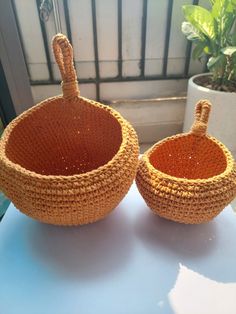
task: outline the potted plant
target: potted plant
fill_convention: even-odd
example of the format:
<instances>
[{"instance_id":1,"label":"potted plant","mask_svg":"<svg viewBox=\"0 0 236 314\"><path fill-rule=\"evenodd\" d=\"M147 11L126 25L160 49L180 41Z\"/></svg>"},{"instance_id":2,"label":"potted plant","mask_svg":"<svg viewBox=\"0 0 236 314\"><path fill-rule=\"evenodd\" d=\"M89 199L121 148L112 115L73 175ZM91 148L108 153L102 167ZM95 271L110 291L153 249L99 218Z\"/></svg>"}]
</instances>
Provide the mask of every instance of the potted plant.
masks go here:
<instances>
[{"instance_id":1,"label":"potted plant","mask_svg":"<svg viewBox=\"0 0 236 314\"><path fill-rule=\"evenodd\" d=\"M208 60L207 65L209 73L196 75L190 78L188 86L187 103L184 124L184 131L188 130L192 122L192 117L194 109L194 104L200 99L209 99L213 105L212 115L209 125L209 133L221 140L236 156L236 25L236 0L210 0L210 9L208 10L200 6L194 5L183 5L183 12L186 20L182 24L182 31L188 40L192 41L194 46L192 58L201 60L206 55Z\"/></svg>"}]
</instances>

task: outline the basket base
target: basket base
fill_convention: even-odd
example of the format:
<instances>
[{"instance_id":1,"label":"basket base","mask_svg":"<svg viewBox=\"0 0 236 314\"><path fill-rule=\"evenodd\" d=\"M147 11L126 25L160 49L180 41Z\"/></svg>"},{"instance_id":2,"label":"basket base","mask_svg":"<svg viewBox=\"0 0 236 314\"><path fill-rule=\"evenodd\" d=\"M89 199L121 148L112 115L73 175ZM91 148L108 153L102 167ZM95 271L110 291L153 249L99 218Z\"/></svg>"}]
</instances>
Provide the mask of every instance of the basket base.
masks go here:
<instances>
[{"instance_id":1,"label":"basket base","mask_svg":"<svg viewBox=\"0 0 236 314\"><path fill-rule=\"evenodd\" d=\"M213 215L202 217L195 217L197 216L191 217L180 217L176 215L176 216L171 213L168 215L167 213L163 213L160 211L158 211L158 212L152 209L151 210L154 214L164 219L176 222L183 224L201 224L210 222L212 220L225 208L225 206L222 210L218 211Z\"/></svg>"},{"instance_id":2,"label":"basket base","mask_svg":"<svg viewBox=\"0 0 236 314\"><path fill-rule=\"evenodd\" d=\"M107 212L100 213L96 215L86 215L88 216L83 215L79 216L80 215L73 216L71 215L66 217L65 215L63 218L60 216L51 216L46 217L45 215L36 214L28 211L26 212L23 210L16 207L20 212L29 217L42 223L60 226L79 226L94 223L101 220L106 218L114 209L113 208L106 211ZM116 207L115 205L114 208Z\"/></svg>"}]
</instances>

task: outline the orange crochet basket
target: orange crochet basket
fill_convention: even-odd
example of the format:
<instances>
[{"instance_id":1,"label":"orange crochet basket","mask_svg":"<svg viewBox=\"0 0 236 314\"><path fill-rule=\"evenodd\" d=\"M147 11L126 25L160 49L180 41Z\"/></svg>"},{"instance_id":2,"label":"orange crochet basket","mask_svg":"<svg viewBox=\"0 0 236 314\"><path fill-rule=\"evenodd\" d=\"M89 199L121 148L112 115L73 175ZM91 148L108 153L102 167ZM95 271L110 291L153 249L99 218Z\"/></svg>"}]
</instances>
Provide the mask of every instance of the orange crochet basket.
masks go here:
<instances>
[{"instance_id":1,"label":"orange crochet basket","mask_svg":"<svg viewBox=\"0 0 236 314\"><path fill-rule=\"evenodd\" d=\"M236 169L234 160L230 152L223 144L213 137L206 134L207 126L211 105L206 99L198 102L196 106L195 121L190 132L185 134L180 134L164 139L156 144L143 155L139 163L136 179L137 186L140 192L147 204L155 213L162 217L178 222L190 224L196 224L210 221L223 210L225 206L231 202L236 196Z\"/></svg>"},{"instance_id":2,"label":"orange crochet basket","mask_svg":"<svg viewBox=\"0 0 236 314\"><path fill-rule=\"evenodd\" d=\"M21 114L7 126L0 142L0 188L19 210L31 217L43 222L60 225L78 225L91 223L103 218L115 208L127 192L135 176L138 163L139 148L136 133L129 123L117 112L107 106L80 96L76 74L73 63L73 50L68 40L63 34L58 34L53 39L53 51L62 76L62 85L63 95L47 99Z\"/></svg>"}]
</instances>

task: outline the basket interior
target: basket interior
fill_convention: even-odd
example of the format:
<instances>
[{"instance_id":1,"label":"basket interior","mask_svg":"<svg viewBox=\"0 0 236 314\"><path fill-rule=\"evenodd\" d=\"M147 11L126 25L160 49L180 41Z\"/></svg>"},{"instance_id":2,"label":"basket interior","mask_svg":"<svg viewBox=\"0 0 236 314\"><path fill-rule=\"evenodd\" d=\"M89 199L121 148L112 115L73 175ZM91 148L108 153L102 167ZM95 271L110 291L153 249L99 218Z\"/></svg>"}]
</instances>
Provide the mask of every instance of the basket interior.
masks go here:
<instances>
[{"instance_id":1,"label":"basket interior","mask_svg":"<svg viewBox=\"0 0 236 314\"><path fill-rule=\"evenodd\" d=\"M193 135L187 135L174 138L158 145L156 147L151 153L149 157L150 163L157 169L167 174L175 177L191 179L206 179L220 174L225 171L227 164L226 158L220 146L210 139L205 136L201 137Z\"/></svg>"},{"instance_id":2,"label":"basket interior","mask_svg":"<svg viewBox=\"0 0 236 314\"><path fill-rule=\"evenodd\" d=\"M105 164L113 158L118 151L122 142L122 132L121 125L114 116L104 109L97 107L82 99L78 99L77 102L67 102L60 98L49 102L33 112L17 123L10 135L6 147L6 156L13 162L20 165L26 169L45 175L70 175L84 173L97 168Z\"/></svg>"}]
</instances>

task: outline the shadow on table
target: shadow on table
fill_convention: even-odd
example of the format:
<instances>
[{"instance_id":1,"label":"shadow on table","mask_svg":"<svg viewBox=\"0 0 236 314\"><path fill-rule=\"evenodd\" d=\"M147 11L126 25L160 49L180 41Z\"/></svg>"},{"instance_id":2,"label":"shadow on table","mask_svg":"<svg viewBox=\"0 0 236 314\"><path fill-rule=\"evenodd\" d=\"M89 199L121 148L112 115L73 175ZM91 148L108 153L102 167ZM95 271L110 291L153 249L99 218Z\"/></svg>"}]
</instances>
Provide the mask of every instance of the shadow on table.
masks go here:
<instances>
[{"instance_id":1,"label":"shadow on table","mask_svg":"<svg viewBox=\"0 0 236 314\"><path fill-rule=\"evenodd\" d=\"M185 257L189 259L194 258L199 258L207 256L217 245L217 227L215 221L198 225L189 225L177 223L160 217L154 214L147 208L147 210L143 210L137 217L134 228L135 228L135 233L140 240L143 241L146 247L154 252L157 252L161 249L168 251L173 255L183 258Z\"/></svg>"},{"instance_id":2,"label":"shadow on table","mask_svg":"<svg viewBox=\"0 0 236 314\"><path fill-rule=\"evenodd\" d=\"M61 227L37 223L32 231L29 240L34 251L38 258L62 275L69 276L76 279L91 280L104 275L117 272L128 260L132 252L133 242L130 236L130 232L126 215L120 206L109 216L103 220L93 224L75 227Z\"/></svg>"}]
</instances>

